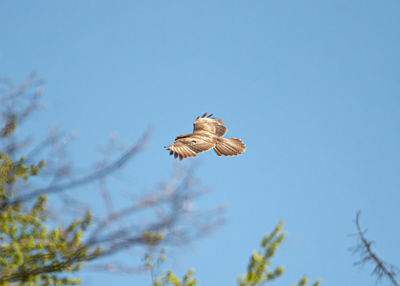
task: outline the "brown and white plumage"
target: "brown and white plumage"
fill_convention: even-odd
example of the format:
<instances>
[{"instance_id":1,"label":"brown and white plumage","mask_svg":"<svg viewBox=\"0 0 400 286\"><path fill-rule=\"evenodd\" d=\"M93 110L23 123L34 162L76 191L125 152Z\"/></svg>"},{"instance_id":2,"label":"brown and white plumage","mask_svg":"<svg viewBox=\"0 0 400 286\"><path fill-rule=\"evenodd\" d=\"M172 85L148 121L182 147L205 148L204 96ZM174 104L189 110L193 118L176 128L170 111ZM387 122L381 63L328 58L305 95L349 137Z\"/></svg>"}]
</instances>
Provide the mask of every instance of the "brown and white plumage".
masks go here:
<instances>
[{"instance_id":1,"label":"brown and white plumage","mask_svg":"<svg viewBox=\"0 0 400 286\"><path fill-rule=\"evenodd\" d=\"M214 149L218 156L232 156L241 154L246 150L246 146L240 139L234 138L220 138L225 135L227 130L222 120L213 118L213 114L207 115L205 112L201 117L197 117L194 123L194 129L192 134L181 135L176 138L174 143L170 145L167 149L170 150L170 155L174 155L175 158L179 157L181 161L184 158L195 157L199 153L213 149Z\"/></svg>"}]
</instances>

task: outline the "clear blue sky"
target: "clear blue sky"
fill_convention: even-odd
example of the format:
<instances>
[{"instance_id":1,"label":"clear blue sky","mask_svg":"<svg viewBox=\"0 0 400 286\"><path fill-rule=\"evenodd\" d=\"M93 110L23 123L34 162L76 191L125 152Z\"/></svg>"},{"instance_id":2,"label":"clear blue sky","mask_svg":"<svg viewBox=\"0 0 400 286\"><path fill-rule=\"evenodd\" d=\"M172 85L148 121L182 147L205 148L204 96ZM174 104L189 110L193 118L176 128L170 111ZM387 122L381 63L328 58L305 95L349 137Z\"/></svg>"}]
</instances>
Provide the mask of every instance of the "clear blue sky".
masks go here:
<instances>
[{"instance_id":1,"label":"clear blue sky","mask_svg":"<svg viewBox=\"0 0 400 286\"><path fill-rule=\"evenodd\" d=\"M286 266L286 273L275 285L290 285L306 273L312 280L322 278L325 285L376 285L369 275L370 267L360 271L351 265L356 260L348 251L355 241L347 235L354 232L353 220L357 210L363 210L362 224L369 228L368 235L377 241L376 250L389 262L400 265L398 238L400 234L400 1L309 1L248 1L226 0L184 1L1 1L0 5L0 74L20 81L34 68L47 82L45 99L51 108L36 117L33 127L40 135L51 123L80 133L73 147L74 155L88 161L95 157L94 148L107 140L109 134L116 129L125 141L135 141L148 124L155 127L151 143L141 156L126 169L125 174L132 174L132 188L152 184L159 179L167 178L173 168L174 161L163 148L179 134L191 132L193 118L205 112L214 113L228 125L228 136L243 138L248 148L244 155L236 158L219 158L212 151L199 156L198 177L213 190L204 203L209 206L224 203L227 207L227 224L213 235L181 250L172 250L171 264L180 275L192 266L202 285L234 285L238 275L245 272L249 254L258 247L260 238L284 218L288 235L274 262ZM145 285L150 280L146 277L93 274L83 274L85 285Z\"/></svg>"}]
</instances>

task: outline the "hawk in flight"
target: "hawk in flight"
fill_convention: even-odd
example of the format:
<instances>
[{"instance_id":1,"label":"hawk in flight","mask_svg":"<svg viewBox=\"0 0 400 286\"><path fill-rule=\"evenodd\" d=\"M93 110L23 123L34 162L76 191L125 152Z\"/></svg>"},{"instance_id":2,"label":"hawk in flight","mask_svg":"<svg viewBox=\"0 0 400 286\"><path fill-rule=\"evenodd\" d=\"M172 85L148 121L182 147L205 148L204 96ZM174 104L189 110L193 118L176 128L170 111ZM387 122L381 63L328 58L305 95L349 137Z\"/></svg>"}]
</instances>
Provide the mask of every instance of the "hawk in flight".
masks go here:
<instances>
[{"instance_id":1,"label":"hawk in flight","mask_svg":"<svg viewBox=\"0 0 400 286\"><path fill-rule=\"evenodd\" d=\"M166 148L170 151L170 155L174 155L175 159L179 156L180 161L181 159L191 157L195 157L199 153L213 149L218 156L232 156L241 154L246 150L246 146L240 139L234 138L220 138L226 134L227 129L224 125L224 122L220 119L212 118L213 114L207 115L206 113L200 117L197 117L194 123L194 129L192 134L187 134L176 137L175 142Z\"/></svg>"}]
</instances>

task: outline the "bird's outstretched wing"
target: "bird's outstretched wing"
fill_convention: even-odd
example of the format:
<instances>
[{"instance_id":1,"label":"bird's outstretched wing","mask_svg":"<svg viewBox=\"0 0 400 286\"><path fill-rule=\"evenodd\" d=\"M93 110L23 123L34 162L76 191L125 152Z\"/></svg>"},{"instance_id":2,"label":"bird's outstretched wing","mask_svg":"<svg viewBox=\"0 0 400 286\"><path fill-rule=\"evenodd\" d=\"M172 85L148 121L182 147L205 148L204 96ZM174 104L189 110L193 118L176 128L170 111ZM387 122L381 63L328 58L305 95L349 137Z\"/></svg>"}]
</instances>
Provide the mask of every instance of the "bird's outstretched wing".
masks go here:
<instances>
[{"instance_id":1,"label":"bird's outstretched wing","mask_svg":"<svg viewBox=\"0 0 400 286\"><path fill-rule=\"evenodd\" d=\"M221 137L225 135L227 130L228 129L224 126L224 122L220 119L218 119L212 118L213 114L211 114L207 116L207 112L200 117L197 117L194 123L194 128L193 132L194 134L203 132L204 131L209 132L216 135L216 136Z\"/></svg>"},{"instance_id":2,"label":"bird's outstretched wing","mask_svg":"<svg viewBox=\"0 0 400 286\"><path fill-rule=\"evenodd\" d=\"M215 147L215 143L212 143L192 134L181 136L177 137L176 141L167 148L170 152L170 155L174 155L176 159L179 155L180 161L184 158L192 157L196 157L196 154L202 152L207 151Z\"/></svg>"}]
</instances>

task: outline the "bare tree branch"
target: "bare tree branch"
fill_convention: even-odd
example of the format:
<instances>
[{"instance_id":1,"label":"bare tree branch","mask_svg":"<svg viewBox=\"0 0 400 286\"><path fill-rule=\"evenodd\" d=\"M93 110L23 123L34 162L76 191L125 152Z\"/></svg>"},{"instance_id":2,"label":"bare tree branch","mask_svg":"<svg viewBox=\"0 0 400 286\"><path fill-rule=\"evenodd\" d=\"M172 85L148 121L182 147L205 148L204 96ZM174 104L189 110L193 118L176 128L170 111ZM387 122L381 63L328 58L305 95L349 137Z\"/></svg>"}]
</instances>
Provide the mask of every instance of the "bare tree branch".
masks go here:
<instances>
[{"instance_id":1,"label":"bare tree branch","mask_svg":"<svg viewBox=\"0 0 400 286\"><path fill-rule=\"evenodd\" d=\"M365 236L367 230L362 230L360 224L360 218L361 212L359 211L356 215L355 223L357 230L357 234L355 234L359 239L358 243L355 247L351 248L352 253L360 255L360 260L354 263L354 265L363 265L369 263L374 264L374 269L371 274L377 276L377 282L385 278L389 279L393 285L398 286L400 285L396 278L399 273L400 273L400 269L394 265L388 263L379 258L376 253L372 251L372 246L374 243L374 241L369 241Z\"/></svg>"},{"instance_id":2,"label":"bare tree branch","mask_svg":"<svg viewBox=\"0 0 400 286\"><path fill-rule=\"evenodd\" d=\"M70 180L70 181L60 184L52 184L49 186L43 188L39 188L27 194L20 197L16 197L13 203L17 202L21 202L31 200L41 195L61 192L67 190L69 190L86 185L110 175L124 166L128 161L130 159L140 151L141 151L148 139L150 135L150 129L148 129L135 145L132 146L128 151L115 161L113 163L80 178Z\"/></svg>"},{"instance_id":3,"label":"bare tree branch","mask_svg":"<svg viewBox=\"0 0 400 286\"><path fill-rule=\"evenodd\" d=\"M0 137L0 148L12 157L21 158L22 154L26 154L25 164L35 164L39 157L46 162L46 166L38 176L30 178L29 182L20 182L15 185L9 185L9 192L15 194L10 201L0 200L0 211L9 205L18 204L29 205L40 195L53 195L48 213L50 221L56 226L67 225L67 221L82 217L87 210L92 210L92 225L87 229L83 240L86 247L93 248L101 247L102 251L99 257L109 257L119 252L129 250L135 251L137 265L129 267L120 262L97 264L97 261L91 263L89 268L95 270L104 270L112 272L136 273L146 269L144 261L137 263L137 254L155 250L166 245L178 245L191 242L213 231L223 223L222 215L224 210L219 207L210 210L198 211L195 207L195 201L207 191L194 177L193 166L188 169L176 169L173 175L155 187L140 193L136 190L129 191L123 190L123 204L119 205L121 190L115 190L119 184L113 184L110 177L125 167L128 162L143 150L150 137L151 131L149 127L135 144L122 145L117 142L115 133L108 144L100 148L103 158L82 175L82 171L77 172L73 167L73 162L68 152L69 143L74 136L70 134L62 137L60 132L52 131L35 146L27 146L32 143L31 136L20 139L22 133L14 134L14 129L27 119L36 110L40 108L39 96L43 93L42 82L33 75L22 84L16 85L7 79L0 79L0 115L5 119L0 132L6 132L8 136ZM81 199L78 192L71 194L74 189L82 188L89 185L97 190L104 206L90 204L94 202Z\"/></svg>"}]
</instances>

